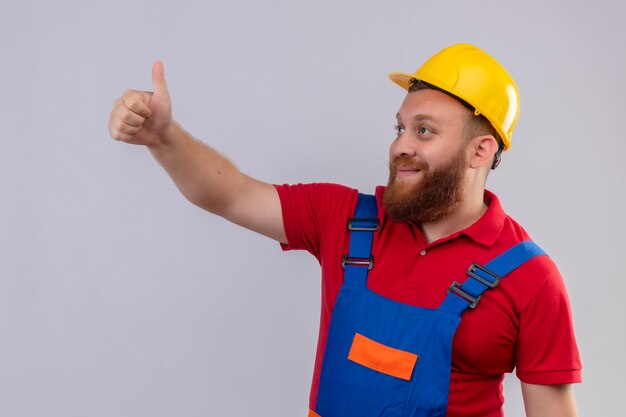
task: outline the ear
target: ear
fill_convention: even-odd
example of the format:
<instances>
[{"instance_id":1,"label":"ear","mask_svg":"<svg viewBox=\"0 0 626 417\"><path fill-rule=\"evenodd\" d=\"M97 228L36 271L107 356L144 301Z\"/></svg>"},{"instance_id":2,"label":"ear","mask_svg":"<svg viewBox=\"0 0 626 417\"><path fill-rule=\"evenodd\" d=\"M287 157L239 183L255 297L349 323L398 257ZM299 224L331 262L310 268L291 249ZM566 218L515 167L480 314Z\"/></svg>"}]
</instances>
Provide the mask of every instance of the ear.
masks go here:
<instances>
[{"instance_id":1,"label":"ear","mask_svg":"<svg viewBox=\"0 0 626 417\"><path fill-rule=\"evenodd\" d=\"M480 135L482 136L477 136L471 139L469 148L471 152L470 159L470 167L476 169L485 166L490 169L493 163L493 159L498 147L497 141L493 135Z\"/></svg>"}]
</instances>

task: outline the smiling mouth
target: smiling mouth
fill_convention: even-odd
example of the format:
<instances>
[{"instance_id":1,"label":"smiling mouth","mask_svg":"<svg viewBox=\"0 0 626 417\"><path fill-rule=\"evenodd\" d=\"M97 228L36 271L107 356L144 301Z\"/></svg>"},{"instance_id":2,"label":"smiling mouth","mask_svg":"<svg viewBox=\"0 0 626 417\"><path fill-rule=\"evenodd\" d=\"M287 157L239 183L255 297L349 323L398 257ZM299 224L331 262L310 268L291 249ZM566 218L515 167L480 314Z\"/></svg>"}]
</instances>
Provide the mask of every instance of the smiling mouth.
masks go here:
<instances>
[{"instance_id":1,"label":"smiling mouth","mask_svg":"<svg viewBox=\"0 0 626 417\"><path fill-rule=\"evenodd\" d=\"M398 168L396 171L396 178L404 178L412 176L417 174L421 172L421 170L419 169L402 168Z\"/></svg>"}]
</instances>

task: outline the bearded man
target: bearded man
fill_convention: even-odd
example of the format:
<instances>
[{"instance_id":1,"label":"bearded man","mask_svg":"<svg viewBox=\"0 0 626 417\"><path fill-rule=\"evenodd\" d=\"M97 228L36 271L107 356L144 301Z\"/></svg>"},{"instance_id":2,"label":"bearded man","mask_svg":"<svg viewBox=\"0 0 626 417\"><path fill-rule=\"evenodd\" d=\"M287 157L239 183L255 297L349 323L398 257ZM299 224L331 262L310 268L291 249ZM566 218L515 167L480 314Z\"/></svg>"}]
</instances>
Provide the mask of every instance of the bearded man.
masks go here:
<instances>
[{"instance_id":1,"label":"bearded man","mask_svg":"<svg viewBox=\"0 0 626 417\"><path fill-rule=\"evenodd\" d=\"M204 209L280 242L284 250L301 249L311 252L322 265L322 314L308 416L334 417L403 416L503 416L502 376L514 370L521 381L526 413L530 417L577 416L571 384L581 381L581 368L566 291L558 269L521 226L504 212L497 197L485 189L487 175L499 164L501 151L509 149L519 109L517 88L508 73L494 58L472 45L454 45L437 53L413 74L392 73L389 78L409 91L397 113L396 137L389 149L389 185L377 187L375 196L360 195L357 190L334 184L270 185L243 174L221 155L193 138L171 119L171 105L161 62L153 66L153 93L128 90L114 105L109 124L111 136L120 141L147 146L189 200Z\"/></svg>"}]
</instances>

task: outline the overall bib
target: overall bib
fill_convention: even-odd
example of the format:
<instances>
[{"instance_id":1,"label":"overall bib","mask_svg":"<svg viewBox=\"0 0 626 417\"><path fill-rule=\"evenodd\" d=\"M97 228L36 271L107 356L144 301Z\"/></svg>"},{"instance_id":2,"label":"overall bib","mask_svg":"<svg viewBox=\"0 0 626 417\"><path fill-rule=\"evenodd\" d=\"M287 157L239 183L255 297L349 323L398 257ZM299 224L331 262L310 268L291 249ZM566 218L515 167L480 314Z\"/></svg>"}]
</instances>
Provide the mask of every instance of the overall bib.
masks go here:
<instances>
[{"instance_id":1,"label":"overall bib","mask_svg":"<svg viewBox=\"0 0 626 417\"><path fill-rule=\"evenodd\" d=\"M374 266L371 251L373 235L379 226L375 196L360 194L354 218L349 220L348 225L351 234L349 254L343 257L342 264L345 270L344 282L337 297L332 316L323 361L315 410L310 410L308 417L444 417L446 413L450 379L452 339L464 311L477 305L483 292L498 285L500 279L530 259L545 253L531 241L521 242L484 265L472 264L467 271L468 276L464 283L453 282L447 296L437 309L421 308L396 302L379 295L366 288L368 271Z\"/></svg>"}]
</instances>

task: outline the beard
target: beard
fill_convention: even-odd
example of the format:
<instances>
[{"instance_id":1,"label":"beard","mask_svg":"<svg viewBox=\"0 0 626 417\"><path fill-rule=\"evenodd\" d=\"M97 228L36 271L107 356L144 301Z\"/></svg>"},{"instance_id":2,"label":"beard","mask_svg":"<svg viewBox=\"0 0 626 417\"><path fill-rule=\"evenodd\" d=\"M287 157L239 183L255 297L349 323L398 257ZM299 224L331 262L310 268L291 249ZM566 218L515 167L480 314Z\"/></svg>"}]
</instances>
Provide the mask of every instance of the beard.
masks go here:
<instances>
[{"instance_id":1,"label":"beard","mask_svg":"<svg viewBox=\"0 0 626 417\"><path fill-rule=\"evenodd\" d=\"M457 153L447 162L436 168L431 169L428 164L413 161L410 157L400 156L391 161L388 185L383 196L383 203L386 211L390 217L397 221L417 224L441 220L456 209L463 200L462 195L464 174L466 166L464 149L461 147ZM398 167L421 170L422 178L415 183L396 178Z\"/></svg>"}]
</instances>

